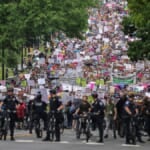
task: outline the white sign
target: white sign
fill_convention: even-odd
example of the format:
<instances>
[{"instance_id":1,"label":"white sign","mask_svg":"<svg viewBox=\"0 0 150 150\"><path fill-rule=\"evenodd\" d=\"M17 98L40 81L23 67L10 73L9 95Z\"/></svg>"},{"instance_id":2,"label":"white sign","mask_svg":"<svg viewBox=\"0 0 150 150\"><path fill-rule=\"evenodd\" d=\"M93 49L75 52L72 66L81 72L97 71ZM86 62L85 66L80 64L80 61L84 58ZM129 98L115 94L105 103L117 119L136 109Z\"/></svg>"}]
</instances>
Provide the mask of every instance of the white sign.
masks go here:
<instances>
[{"instance_id":1,"label":"white sign","mask_svg":"<svg viewBox=\"0 0 150 150\"><path fill-rule=\"evenodd\" d=\"M150 98L150 93L146 92L145 95L146 96Z\"/></svg>"},{"instance_id":2,"label":"white sign","mask_svg":"<svg viewBox=\"0 0 150 150\"><path fill-rule=\"evenodd\" d=\"M38 81L39 86L40 85L44 85L46 82L45 83L45 78L39 78Z\"/></svg>"},{"instance_id":3,"label":"white sign","mask_svg":"<svg viewBox=\"0 0 150 150\"><path fill-rule=\"evenodd\" d=\"M24 74L25 78L28 80L29 80L31 75L29 74Z\"/></svg>"},{"instance_id":4,"label":"white sign","mask_svg":"<svg viewBox=\"0 0 150 150\"><path fill-rule=\"evenodd\" d=\"M40 58L38 62L39 65L41 65L45 64L45 58Z\"/></svg>"}]
</instances>

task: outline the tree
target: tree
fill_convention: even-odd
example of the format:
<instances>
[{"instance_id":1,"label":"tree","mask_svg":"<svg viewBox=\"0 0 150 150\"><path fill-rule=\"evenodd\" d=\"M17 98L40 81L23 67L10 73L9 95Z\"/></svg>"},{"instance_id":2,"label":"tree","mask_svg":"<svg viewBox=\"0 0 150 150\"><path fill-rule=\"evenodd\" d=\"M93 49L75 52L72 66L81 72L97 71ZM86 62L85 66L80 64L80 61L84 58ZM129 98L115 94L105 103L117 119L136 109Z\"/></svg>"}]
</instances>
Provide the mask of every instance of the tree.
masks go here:
<instances>
[{"instance_id":1,"label":"tree","mask_svg":"<svg viewBox=\"0 0 150 150\"><path fill-rule=\"evenodd\" d=\"M22 49L23 45L28 46L32 46L34 42L38 40L42 36L50 34L50 33L59 32L59 31L64 33L70 37L77 37L82 38L82 33L87 29L88 25L87 18L88 20L88 8L93 7L97 5L98 0L82 0L84 1L78 0L6 0L4 1L0 0L0 16L1 20L0 25L0 35L1 33L0 42L1 51L7 51L11 50L16 52L14 55L18 54L18 50ZM8 55L6 62L9 58L10 60L9 56L12 57L12 55ZM14 60L13 64L16 65Z\"/></svg>"},{"instance_id":2,"label":"tree","mask_svg":"<svg viewBox=\"0 0 150 150\"><path fill-rule=\"evenodd\" d=\"M123 22L125 35L126 34L128 34L131 36L136 36L139 40L132 42L129 43L129 48L128 53L132 60L144 59L145 57L149 59L150 59L150 35L149 37L150 31L150 1L148 0L128 0L129 14L129 16L125 18Z\"/></svg>"}]
</instances>

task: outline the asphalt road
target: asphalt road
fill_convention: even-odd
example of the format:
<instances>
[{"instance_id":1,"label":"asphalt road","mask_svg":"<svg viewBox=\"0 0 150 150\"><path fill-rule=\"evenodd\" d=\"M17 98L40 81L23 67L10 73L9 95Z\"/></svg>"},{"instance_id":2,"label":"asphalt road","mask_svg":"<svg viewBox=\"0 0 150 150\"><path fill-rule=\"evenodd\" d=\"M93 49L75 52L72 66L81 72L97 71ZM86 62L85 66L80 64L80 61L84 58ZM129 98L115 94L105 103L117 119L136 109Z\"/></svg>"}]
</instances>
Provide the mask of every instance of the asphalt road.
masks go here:
<instances>
[{"instance_id":1,"label":"asphalt road","mask_svg":"<svg viewBox=\"0 0 150 150\"><path fill-rule=\"evenodd\" d=\"M75 137L75 132L71 130L65 130L63 136L62 134L61 142L43 142L42 139L37 139L34 133L29 135L27 131L16 131L15 141L10 141L9 136L7 140L8 141L0 141L0 150L129 150L127 149L134 150L149 150L150 142L146 141L147 137L143 137L146 142L145 144L137 143L137 145L135 146L124 145L124 139L116 138L118 139L113 139L112 135L110 134L108 139L104 139L104 144L96 143L97 138L98 140L97 134L99 133L95 132L92 132L93 136L89 142L87 143L85 142L85 138L83 135L80 140L77 140Z\"/></svg>"}]
</instances>

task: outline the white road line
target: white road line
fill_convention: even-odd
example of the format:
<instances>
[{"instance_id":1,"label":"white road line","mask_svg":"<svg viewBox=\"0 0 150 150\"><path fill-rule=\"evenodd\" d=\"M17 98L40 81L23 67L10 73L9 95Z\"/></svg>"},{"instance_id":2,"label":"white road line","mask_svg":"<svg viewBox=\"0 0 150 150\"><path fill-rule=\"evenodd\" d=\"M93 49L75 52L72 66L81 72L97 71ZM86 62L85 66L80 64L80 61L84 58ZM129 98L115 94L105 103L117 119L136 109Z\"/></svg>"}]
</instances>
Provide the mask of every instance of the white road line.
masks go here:
<instances>
[{"instance_id":1,"label":"white road line","mask_svg":"<svg viewBox=\"0 0 150 150\"><path fill-rule=\"evenodd\" d=\"M71 142L67 141L61 141L58 143L62 143L67 144Z\"/></svg>"},{"instance_id":2,"label":"white road line","mask_svg":"<svg viewBox=\"0 0 150 150\"><path fill-rule=\"evenodd\" d=\"M94 145L104 145L104 143L99 143L88 141L90 142L83 141L79 142L75 142L71 141L73 142L65 141L61 141L59 142L47 142L45 143L57 144L55 143L60 144L73 144L77 145L81 144ZM21 143L38 143L42 144L43 143L44 145L45 142L33 140L26 140L20 139L22 140L17 140L14 142Z\"/></svg>"},{"instance_id":3,"label":"white road line","mask_svg":"<svg viewBox=\"0 0 150 150\"><path fill-rule=\"evenodd\" d=\"M122 146L127 147L140 147L140 145L136 145L128 144L122 144Z\"/></svg>"},{"instance_id":4,"label":"white road line","mask_svg":"<svg viewBox=\"0 0 150 150\"><path fill-rule=\"evenodd\" d=\"M97 143L93 142L89 142L85 144L92 145L104 145L104 143Z\"/></svg>"},{"instance_id":5,"label":"white road line","mask_svg":"<svg viewBox=\"0 0 150 150\"><path fill-rule=\"evenodd\" d=\"M33 140L15 140L15 142L22 143L33 143L35 141Z\"/></svg>"},{"instance_id":6,"label":"white road line","mask_svg":"<svg viewBox=\"0 0 150 150\"><path fill-rule=\"evenodd\" d=\"M90 142L82 141L83 144L94 145L104 145L104 143L99 143L88 141Z\"/></svg>"}]
</instances>

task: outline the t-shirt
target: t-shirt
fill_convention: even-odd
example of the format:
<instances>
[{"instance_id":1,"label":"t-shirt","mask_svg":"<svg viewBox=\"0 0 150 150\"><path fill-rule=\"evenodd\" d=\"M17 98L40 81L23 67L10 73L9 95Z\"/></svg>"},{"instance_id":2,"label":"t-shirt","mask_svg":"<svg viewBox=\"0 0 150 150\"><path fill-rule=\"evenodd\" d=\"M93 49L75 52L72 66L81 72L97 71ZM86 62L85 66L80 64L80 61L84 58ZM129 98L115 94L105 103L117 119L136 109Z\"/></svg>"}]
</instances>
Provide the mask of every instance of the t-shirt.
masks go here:
<instances>
[{"instance_id":1,"label":"t-shirt","mask_svg":"<svg viewBox=\"0 0 150 150\"><path fill-rule=\"evenodd\" d=\"M88 112L90 107L91 107L89 103L88 102L84 103L86 102L82 102L79 107L80 111L79 110L79 114L82 114L84 112Z\"/></svg>"},{"instance_id":2,"label":"t-shirt","mask_svg":"<svg viewBox=\"0 0 150 150\"><path fill-rule=\"evenodd\" d=\"M106 106L106 114L109 116L113 116L114 114L115 105L112 103L108 104Z\"/></svg>"}]
</instances>

